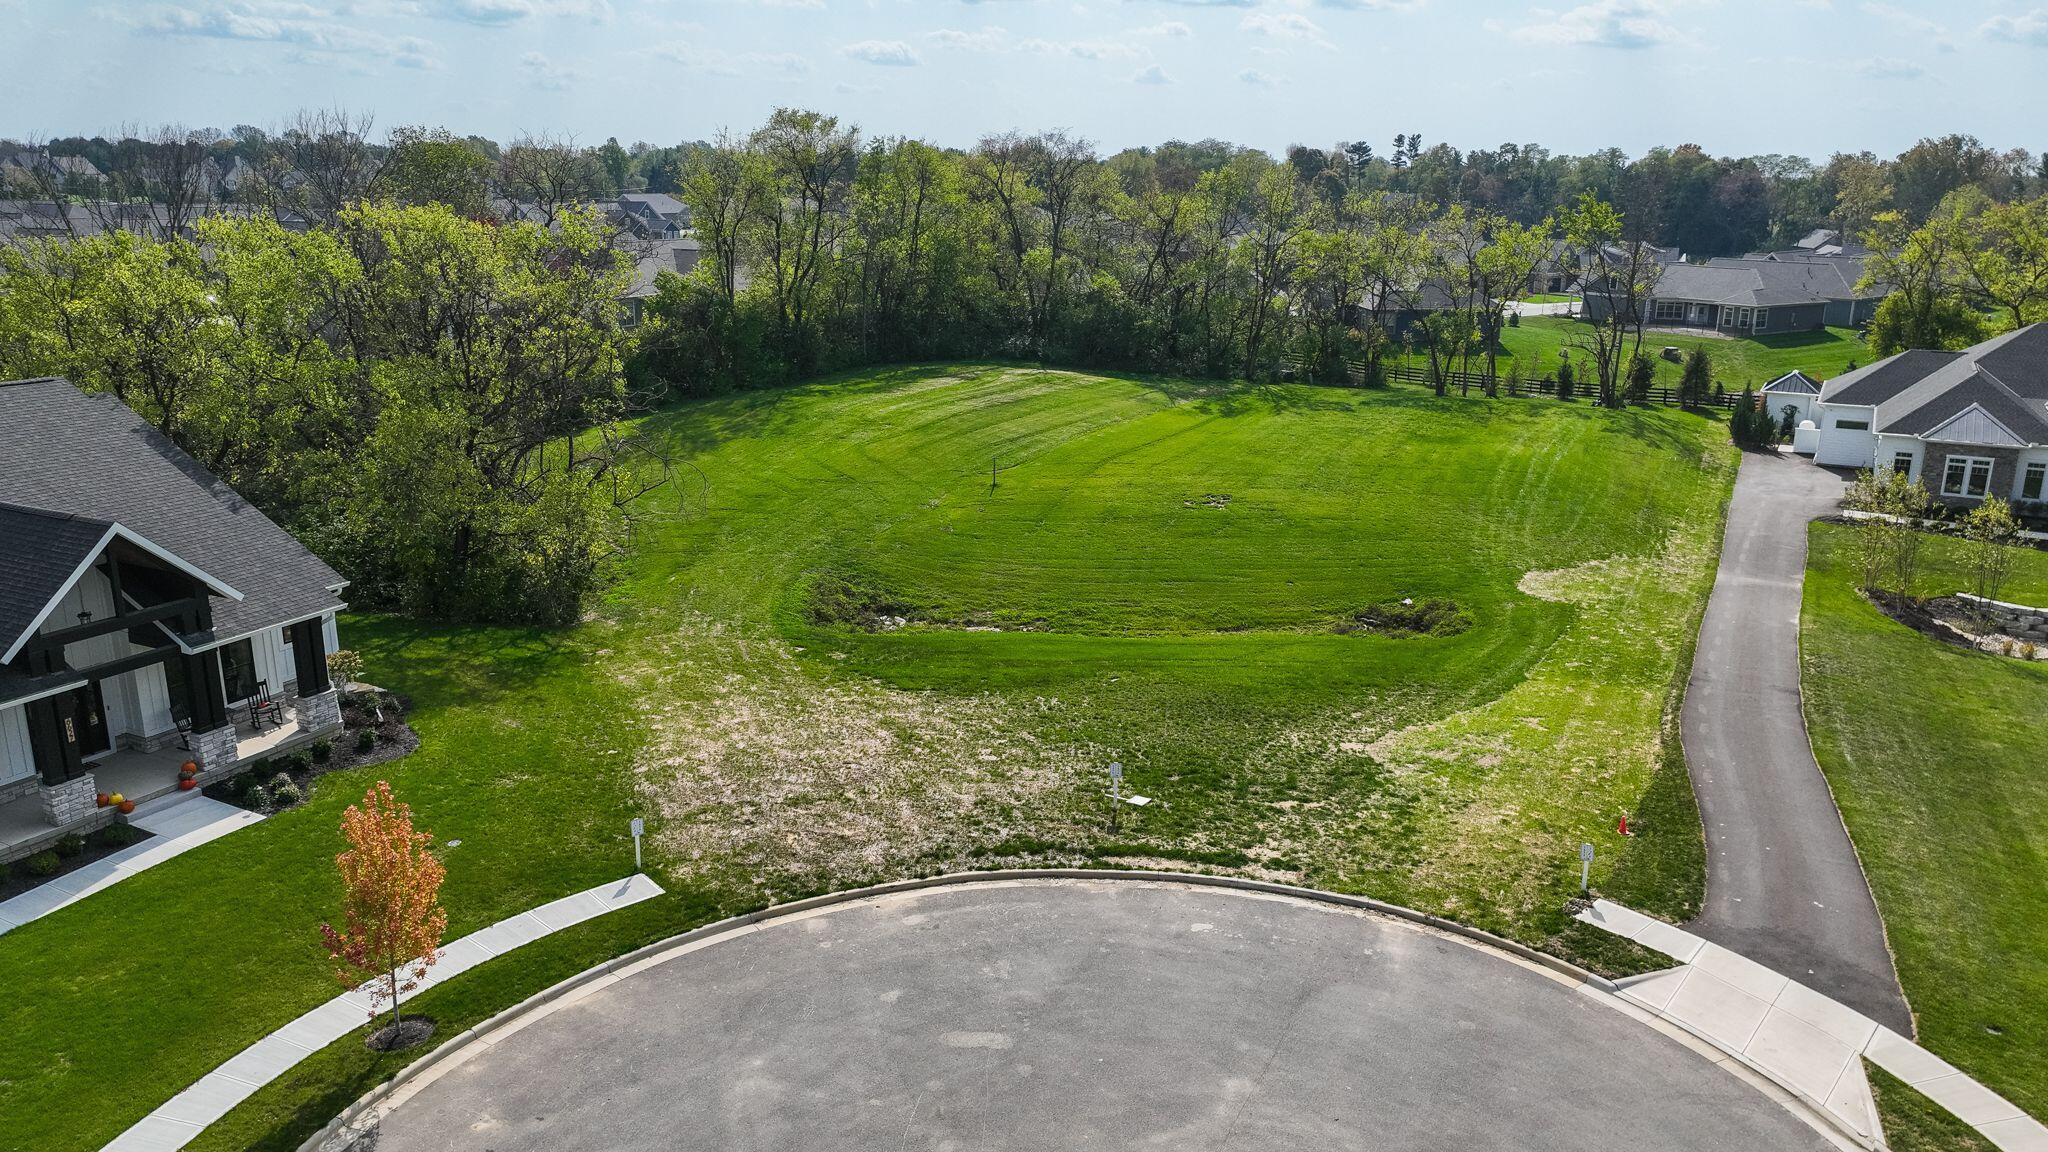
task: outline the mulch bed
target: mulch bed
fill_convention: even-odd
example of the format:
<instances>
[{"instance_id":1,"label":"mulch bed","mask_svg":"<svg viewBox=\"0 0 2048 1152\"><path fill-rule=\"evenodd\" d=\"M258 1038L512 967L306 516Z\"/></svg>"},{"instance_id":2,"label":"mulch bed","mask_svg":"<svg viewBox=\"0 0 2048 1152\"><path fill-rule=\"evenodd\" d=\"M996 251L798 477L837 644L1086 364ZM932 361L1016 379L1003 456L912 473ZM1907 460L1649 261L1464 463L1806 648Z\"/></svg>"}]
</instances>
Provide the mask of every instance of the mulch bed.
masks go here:
<instances>
[{"instance_id":1,"label":"mulch bed","mask_svg":"<svg viewBox=\"0 0 2048 1152\"><path fill-rule=\"evenodd\" d=\"M2024 643L1994 630L1979 632L1974 609L1966 602L1950 597L1915 599L1887 591L1864 591L1865 598L1892 619L1932 639L1958 647L2021 659L2048 658L2048 646L2041 646L2036 656L2026 657L2018 655Z\"/></svg>"},{"instance_id":2,"label":"mulch bed","mask_svg":"<svg viewBox=\"0 0 2048 1152\"><path fill-rule=\"evenodd\" d=\"M288 776L303 796L317 778L328 773L381 764L404 756L419 748L419 737L406 721L411 701L403 695L359 684L343 696L342 710L343 730L327 739L329 750L326 760L315 759L306 748L261 763L227 780L206 786L207 796L253 811L276 812L295 805L275 803L273 785L278 775ZM254 803L249 789L259 784L265 792L264 803ZM374 741L368 749L359 749L360 733L374 733Z\"/></svg>"},{"instance_id":3,"label":"mulch bed","mask_svg":"<svg viewBox=\"0 0 2048 1152\"><path fill-rule=\"evenodd\" d=\"M51 876L41 877L30 876L25 870L23 861L16 861L0 870L0 900L8 899L34 889L57 878L155 837L138 827L128 826L134 839L122 844L108 844L102 838L105 828L86 835L86 847L81 854L71 857L59 856L60 864L58 871Z\"/></svg>"}]
</instances>

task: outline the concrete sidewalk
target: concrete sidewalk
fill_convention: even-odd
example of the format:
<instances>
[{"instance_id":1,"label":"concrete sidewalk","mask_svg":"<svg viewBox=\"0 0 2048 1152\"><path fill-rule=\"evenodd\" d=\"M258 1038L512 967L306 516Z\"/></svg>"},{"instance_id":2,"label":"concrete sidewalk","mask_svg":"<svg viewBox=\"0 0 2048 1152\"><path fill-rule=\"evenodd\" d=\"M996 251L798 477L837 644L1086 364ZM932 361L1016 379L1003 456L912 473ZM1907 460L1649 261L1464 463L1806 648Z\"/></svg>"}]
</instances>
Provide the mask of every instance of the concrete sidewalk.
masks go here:
<instances>
[{"instance_id":1,"label":"concrete sidewalk","mask_svg":"<svg viewBox=\"0 0 2048 1152\"><path fill-rule=\"evenodd\" d=\"M369 994L359 989L343 994L298 1017L235 1056L154 1111L105 1146L102 1152L175 1152L249 1096L325 1046L363 1028L373 1007ZM481 963L567 927L662 894L664 889L643 874L637 874L548 903L446 944L415 996Z\"/></svg>"},{"instance_id":2,"label":"concrete sidewalk","mask_svg":"<svg viewBox=\"0 0 2048 1152\"><path fill-rule=\"evenodd\" d=\"M133 820L132 825L151 834L152 839L129 847L0 903L0 934L40 918L111 885L219 837L264 819L260 815L202 796L194 796L162 810Z\"/></svg>"},{"instance_id":3,"label":"concrete sidewalk","mask_svg":"<svg viewBox=\"0 0 2048 1152\"><path fill-rule=\"evenodd\" d=\"M1937 1057L1864 1014L1708 940L1608 901L1598 900L1578 918L1672 957L1679 966L1622 981L1619 996L1719 1047L1836 1117L1868 1140L1882 1141L1882 1132L1862 1062L1867 1059L1918 1090L1968 1124L2003 1152L2048 1152L2048 1128Z\"/></svg>"}]
</instances>

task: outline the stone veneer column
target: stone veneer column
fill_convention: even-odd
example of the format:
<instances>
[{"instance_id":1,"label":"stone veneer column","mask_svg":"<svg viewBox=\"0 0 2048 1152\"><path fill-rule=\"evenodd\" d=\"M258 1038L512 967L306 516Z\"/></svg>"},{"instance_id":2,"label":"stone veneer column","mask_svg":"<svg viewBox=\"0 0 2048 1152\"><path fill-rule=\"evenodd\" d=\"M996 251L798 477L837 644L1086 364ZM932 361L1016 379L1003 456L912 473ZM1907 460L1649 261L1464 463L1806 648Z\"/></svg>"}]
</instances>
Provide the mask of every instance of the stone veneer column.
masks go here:
<instances>
[{"instance_id":1,"label":"stone veneer column","mask_svg":"<svg viewBox=\"0 0 2048 1152\"><path fill-rule=\"evenodd\" d=\"M338 690L331 689L311 696L298 698L297 707L297 719L301 729L307 732L316 732L337 726L341 723L341 710Z\"/></svg>"},{"instance_id":2,"label":"stone veneer column","mask_svg":"<svg viewBox=\"0 0 2048 1152\"><path fill-rule=\"evenodd\" d=\"M59 784L42 786L40 790L41 808L45 821L52 825L62 827L91 814L96 808L96 785L92 774L84 773Z\"/></svg>"},{"instance_id":3,"label":"stone veneer column","mask_svg":"<svg viewBox=\"0 0 2048 1152\"><path fill-rule=\"evenodd\" d=\"M203 770L210 771L229 767L238 761L237 742L237 731L231 723L210 731L194 733L188 739L191 749L191 757Z\"/></svg>"}]
</instances>

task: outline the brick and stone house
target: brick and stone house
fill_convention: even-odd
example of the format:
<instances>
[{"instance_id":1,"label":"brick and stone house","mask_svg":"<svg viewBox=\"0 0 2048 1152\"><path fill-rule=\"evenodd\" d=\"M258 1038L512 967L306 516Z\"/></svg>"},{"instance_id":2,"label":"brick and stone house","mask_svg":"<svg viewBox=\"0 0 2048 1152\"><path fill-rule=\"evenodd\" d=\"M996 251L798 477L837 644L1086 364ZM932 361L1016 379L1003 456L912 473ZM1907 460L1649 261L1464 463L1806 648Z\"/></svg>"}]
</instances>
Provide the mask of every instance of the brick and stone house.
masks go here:
<instances>
[{"instance_id":1,"label":"brick and stone house","mask_svg":"<svg viewBox=\"0 0 2048 1152\"><path fill-rule=\"evenodd\" d=\"M2048 324L2035 324L1960 351L1912 350L1881 360L1827 382L1815 404L1813 418L1818 431L1815 458L1819 464L1863 468L1889 468L1920 479L1937 499L1953 507L1968 507L1994 494L2012 501L2021 513L2038 516L2048 511Z\"/></svg>"},{"instance_id":2,"label":"brick and stone house","mask_svg":"<svg viewBox=\"0 0 2048 1152\"><path fill-rule=\"evenodd\" d=\"M66 832L88 830L118 815L96 805L96 794L116 792L139 802L176 792L179 766L194 760L209 783L256 759L311 742L340 729L339 699L327 672L345 580L111 395L86 394L61 378L0 382L0 861L34 851Z\"/></svg>"}]
</instances>

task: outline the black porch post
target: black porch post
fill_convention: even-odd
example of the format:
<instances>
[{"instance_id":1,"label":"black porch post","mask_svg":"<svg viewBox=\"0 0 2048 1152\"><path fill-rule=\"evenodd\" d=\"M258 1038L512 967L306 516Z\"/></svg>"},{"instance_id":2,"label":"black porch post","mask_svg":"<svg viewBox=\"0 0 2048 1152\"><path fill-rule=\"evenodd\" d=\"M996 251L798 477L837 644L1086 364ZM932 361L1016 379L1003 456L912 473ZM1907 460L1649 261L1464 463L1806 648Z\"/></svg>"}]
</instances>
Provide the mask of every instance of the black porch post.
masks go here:
<instances>
[{"instance_id":1,"label":"black porch post","mask_svg":"<svg viewBox=\"0 0 2048 1152\"><path fill-rule=\"evenodd\" d=\"M82 770L75 696L67 691L29 702L24 709L29 732L32 758L45 785L61 784Z\"/></svg>"},{"instance_id":2,"label":"black porch post","mask_svg":"<svg viewBox=\"0 0 2048 1152\"><path fill-rule=\"evenodd\" d=\"M175 657L184 661L184 680L190 724L194 732L209 732L227 724L225 692L217 656L212 650Z\"/></svg>"},{"instance_id":3,"label":"black porch post","mask_svg":"<svg viewBox=\"0 0 2048 1152\"><path fill-rule=\"evenodd\" d=\"M328 690L330 684L324 645L323 619L317 617L290 625L299 697L315 696Z\"/></svg>"}]
</instances>

